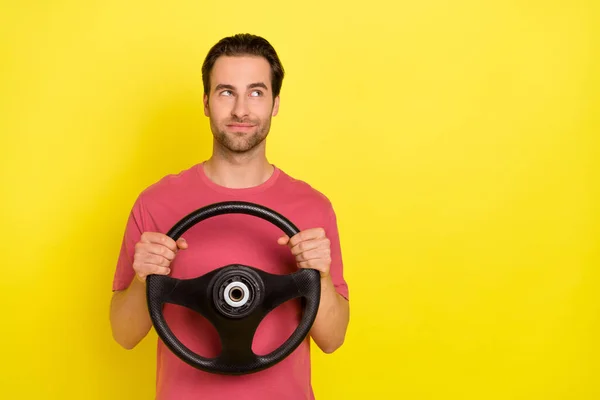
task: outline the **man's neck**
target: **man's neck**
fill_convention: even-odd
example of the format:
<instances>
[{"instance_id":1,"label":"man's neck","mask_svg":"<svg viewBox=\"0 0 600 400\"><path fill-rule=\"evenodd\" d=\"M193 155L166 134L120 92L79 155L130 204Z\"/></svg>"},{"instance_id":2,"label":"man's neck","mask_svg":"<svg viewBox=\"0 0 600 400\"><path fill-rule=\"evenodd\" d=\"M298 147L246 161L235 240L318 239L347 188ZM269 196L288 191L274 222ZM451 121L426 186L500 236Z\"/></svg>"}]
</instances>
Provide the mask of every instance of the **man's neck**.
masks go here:
<instances>
[{"instance_id":1,"label":"man's neck","mask_svg":"<svg viewBox=\"0 0 600 400\"><path fill-rule=\"evenodd\" d=\"M257 186L268 180L274 171L274 167L270 164L264 155L260 157L255 156L251 157L232 155L227 157L214 153L204 164L204 171L208 178L216 184L229 188L248 188Z\"/></svg>"}]
</instances>

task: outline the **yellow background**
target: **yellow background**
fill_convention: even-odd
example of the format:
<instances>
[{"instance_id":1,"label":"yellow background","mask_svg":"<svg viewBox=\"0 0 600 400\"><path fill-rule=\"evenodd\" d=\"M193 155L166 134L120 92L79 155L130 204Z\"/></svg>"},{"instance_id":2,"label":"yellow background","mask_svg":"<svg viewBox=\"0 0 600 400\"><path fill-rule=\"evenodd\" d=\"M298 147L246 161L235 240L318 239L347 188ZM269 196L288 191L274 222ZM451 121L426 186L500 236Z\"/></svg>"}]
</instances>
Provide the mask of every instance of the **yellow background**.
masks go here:
<instances>
[{"instance_id":1,"label":"yellow background","mask_svg":"<svg viewBox=\"0 0 600 400\"><path fill-rule=\"evenodd\" d=\"M129 353L112 342L108 319L111 280L127 214L138 192L167 173L177 172L209 156L211 136L202 109L201 63L209 47L223 36L245 31L266 36L277 49L286 69L280 113L275 119L268 146L270 161L325 192L336 205L352 302L351 323L345 346L330 357L314 352L314 386L318 399L574 399L600 399L600 333L598 181L599 16L597 3L590 0L523 1L436 0L414 1L325 2L75 1L2 1L0 28L0 114L2 192L0 202L2 233L0 399L151 399L154 393L154 334Z\"/></svg>"}]
</instances>

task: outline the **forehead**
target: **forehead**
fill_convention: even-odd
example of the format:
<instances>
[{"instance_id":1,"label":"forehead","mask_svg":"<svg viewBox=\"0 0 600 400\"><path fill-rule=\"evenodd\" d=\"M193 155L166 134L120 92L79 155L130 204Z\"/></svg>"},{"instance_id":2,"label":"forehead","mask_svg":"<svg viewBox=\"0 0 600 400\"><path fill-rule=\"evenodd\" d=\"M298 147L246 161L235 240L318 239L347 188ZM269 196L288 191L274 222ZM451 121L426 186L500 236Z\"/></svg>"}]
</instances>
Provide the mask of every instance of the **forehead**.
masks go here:
<instances>
[{"instance_id":1,"label":"forehead","mask_svg":"<svg viewBox=\"0 0 600 400\"><path fill-rule=\"evenodd\" d=\"M211 73L211 86L214 87L219 84L225 84L232 85L241 89L250 84L262 82L270 89L271 87L271 70L268 62L264 57L246 56L237 56L233 57L227 56L221 56L216 60Z\"/></svg>"}]
</instances>

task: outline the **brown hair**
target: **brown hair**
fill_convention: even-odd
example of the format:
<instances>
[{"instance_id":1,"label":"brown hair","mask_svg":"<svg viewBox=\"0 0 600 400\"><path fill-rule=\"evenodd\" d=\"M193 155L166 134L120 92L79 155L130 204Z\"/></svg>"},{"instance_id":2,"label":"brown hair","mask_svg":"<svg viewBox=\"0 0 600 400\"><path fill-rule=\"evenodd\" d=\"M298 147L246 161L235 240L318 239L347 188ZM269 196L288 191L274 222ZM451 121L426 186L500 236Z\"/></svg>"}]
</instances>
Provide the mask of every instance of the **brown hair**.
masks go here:
<instances>
[{"instance_id":1,"label":"brown hair","mask_svg":"<svg viewBox=\"0 0 600 400\"><path fill-rule=\"evenodd\" d=\"M269 63L271 67L271 84L274 98L279 95L281 88L284 75L284 70L281 62L273 46L265 39L259 36L248 34L237 34L233 36L223 38L210 49L203 63L202 70L204 93L209 96L210 90L210 75L213 67L217 59L221 56L242 56L247 55L264 57Z\"/></svg>"}]
</instances>

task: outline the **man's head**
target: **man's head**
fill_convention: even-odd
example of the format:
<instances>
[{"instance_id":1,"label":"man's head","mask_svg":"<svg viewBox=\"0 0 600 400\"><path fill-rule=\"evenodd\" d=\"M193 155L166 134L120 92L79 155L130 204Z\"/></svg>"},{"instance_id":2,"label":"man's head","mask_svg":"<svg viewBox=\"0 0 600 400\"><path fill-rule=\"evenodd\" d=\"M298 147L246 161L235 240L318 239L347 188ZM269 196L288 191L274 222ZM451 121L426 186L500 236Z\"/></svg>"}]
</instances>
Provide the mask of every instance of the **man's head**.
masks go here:
<instances>
[{"instance_id":1,"label":"man's head","mask_svg":"<svg viewBox=\"0 0 600 400\"><path fill-rule=\"evenodd\" d=\"M277 114L279 105L279 95L284 75L284 70L276 52L266 39L248 34L239 34L221 40L211 48L204 62L202 69L204 89L204 114L210 118L211 129L217 142L231 152L242 153L252 150L264 141L270 130L271 118Z\"/></svg>"}]
</instances>

